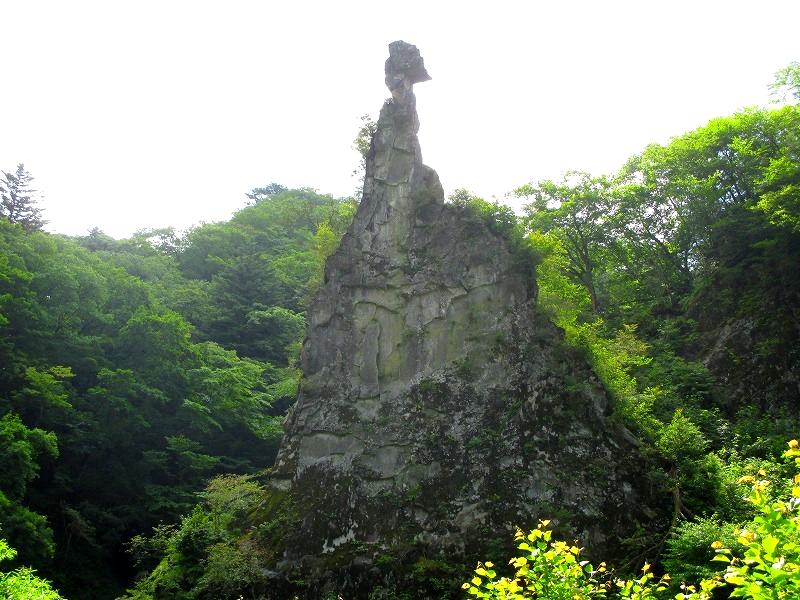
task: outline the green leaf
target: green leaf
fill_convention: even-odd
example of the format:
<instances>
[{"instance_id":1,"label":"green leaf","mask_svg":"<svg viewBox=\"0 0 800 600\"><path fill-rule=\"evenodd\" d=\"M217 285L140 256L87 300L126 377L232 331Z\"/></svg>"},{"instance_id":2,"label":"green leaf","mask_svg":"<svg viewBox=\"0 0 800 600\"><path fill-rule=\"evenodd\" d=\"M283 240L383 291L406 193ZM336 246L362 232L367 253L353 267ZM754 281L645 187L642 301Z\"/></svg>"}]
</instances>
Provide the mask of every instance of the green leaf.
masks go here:
<instances>
[{"instance_id":1,"label":"green leaf","mask_svg":"<svg viewBox=\"0 0 800 600\"><path fill-rule=\"evenodd\" d=\"M768 554L772 555L775 551L779 543L779 539L772 535L768 535L762 540L762 545Z\"/></svg>"}]
</instances>

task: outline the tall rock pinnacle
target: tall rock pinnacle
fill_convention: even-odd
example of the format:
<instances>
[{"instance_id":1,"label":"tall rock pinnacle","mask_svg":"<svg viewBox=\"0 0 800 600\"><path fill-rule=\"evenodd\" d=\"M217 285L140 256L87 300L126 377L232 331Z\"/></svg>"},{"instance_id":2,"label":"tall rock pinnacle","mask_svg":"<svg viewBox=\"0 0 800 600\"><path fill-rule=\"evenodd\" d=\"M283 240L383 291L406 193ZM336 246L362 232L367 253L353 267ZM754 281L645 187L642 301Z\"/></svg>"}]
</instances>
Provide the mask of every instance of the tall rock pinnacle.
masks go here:
<instances>
[{"instance_id":1,"label":"tall rock pinnacle","mask_svg":"<svg viewBox=\"0 0 800 600\"><path fill-rule=\"evenodd\" d=\"M630 434L609 422L606 393L582 358L564 346L562 333L536 310L531 259L498 232L497 222L466 206L446 205L437 174L423 163L416 133L419 127L413 85L430 79L417 48L402 41L391 43L385 81L392 95L382 108L367 160L363 196L354 220L336 252L327 260L324 283L309 311L309 326L302 353L302 379L296 403L285 423L285 435L271 479L275 497L284 496L283 518L293 519L274 544L279 570L301 569L305 580L317 582L304 593L312 599L331 589L350 589L350 597L366 597L366 592L391 576L401 586L410 564L421 557L449 557L467 563L490 544L510 542L514 527L534 527L538 518L562 517L562 524L592 543L613 547L616 535L632 531L642 507L641 481Z\"/></svg>"},{"instance_id":2,"label":"tall rock pinnacle","mask_svg":"<svg viewBox=\"0 0 800 600\"><path fill-rule=\"evenodd\" d=\"M503 239L489 233L479 220L464 220L462 212L444 204L443 192L436 172L422 163L417 134L419 126L412 84L430 79L417 48L402 41L392 42L386 66L386 83L393 95L382 108L367 160L363 196L355 219L336 253L327 261L324 286L310 309L310 327L303 351L304 379L297 403L287 423L287 431L275 472L296 477L310 466L340 460L360 462L374 455L372 449L363 456L365 440L353 433L353 427L375 419L383 406L426 376L472 354L483 354L499 320L510 307L526 302L531 282L513 266L513 259ZM412 466L402 443L387 450L400 475ZM332 420L328 410L336 412L341 402L358 418L354 423ZM324 417L326 430L316 421ZM328 438L335 429L336 441ZM390 436L399 439L399 431Z\"/></svg>"}]
</instances>

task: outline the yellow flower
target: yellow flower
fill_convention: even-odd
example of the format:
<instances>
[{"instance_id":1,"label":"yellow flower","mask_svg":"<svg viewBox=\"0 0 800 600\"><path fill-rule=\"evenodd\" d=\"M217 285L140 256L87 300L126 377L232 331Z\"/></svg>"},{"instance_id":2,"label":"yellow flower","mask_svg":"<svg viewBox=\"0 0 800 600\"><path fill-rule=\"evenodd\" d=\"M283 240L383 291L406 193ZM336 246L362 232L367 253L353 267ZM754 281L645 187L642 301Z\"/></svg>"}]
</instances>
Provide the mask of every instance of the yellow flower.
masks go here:
<instances>
[{"instance_id":1,"label":"yellow flower","mask_svg":"<svg viewBox=\"0 0 800 600\"><path fill-rule=\"evenodd\" d=\"M724 547L724 544L720 541L714 541L711 545L712 548L716 549L720 549Z\"/></svg>"},{"instance_id":2,"label":"yellow flower","mask_svg":"<svg viewBox=\"0 0 800 600\"><path fill-rule=\"evenodd\" d=\"M491 568L495 565L492 562L488 561L484 563L487 568Z\"/></svg>"},{"instance_id":3,"label":"yellow flower","mask_svg":"<svg viewBox=\"0 0 800 600\"><path fill-rule=\"evenodd\" d=\"M797 449L800 445L800 443L795 439L788 441L788 445L790 449Z\"/></svg>"}]
</instances>

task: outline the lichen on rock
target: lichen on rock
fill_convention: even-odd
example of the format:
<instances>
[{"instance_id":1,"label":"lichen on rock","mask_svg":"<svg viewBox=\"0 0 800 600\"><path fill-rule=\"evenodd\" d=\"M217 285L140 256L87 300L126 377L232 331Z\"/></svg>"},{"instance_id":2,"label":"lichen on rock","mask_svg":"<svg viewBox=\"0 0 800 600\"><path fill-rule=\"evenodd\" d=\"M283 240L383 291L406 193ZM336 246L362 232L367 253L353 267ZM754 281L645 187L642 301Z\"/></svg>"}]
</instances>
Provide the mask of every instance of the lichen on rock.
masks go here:
<instances>
[{"instance_id":1,"label":"lichen on rock","mask_svg":"<svg viewBox=\"0 0 800 600\"><path fill-rule=\"evenodd\" d=\"M285 435L272 476L272 486L289 492L298 504L298 520L283 540L282 569L302 567L307 579L334 580L354 590L379 576L381 556L436 556L463 557L505 537L512 527L532 527L538 518L557 517L576 534L603 550L630 531L643 513L642 482L633 437L610 420L607 394L582 358L564 346L562 333L536 310L530 270L521 268L505 239L463 208L447 204L436 172L423 164L417 134L419 127L413 85L430 79L417 48L402 41L391 43L385 81L392 95L382 108L367 160L362 200L354 220L336 252L327 261L323 285L309 311L309 327L302 353L303 376L296 404L285 421Z\"/></svg>"}]
</instances>

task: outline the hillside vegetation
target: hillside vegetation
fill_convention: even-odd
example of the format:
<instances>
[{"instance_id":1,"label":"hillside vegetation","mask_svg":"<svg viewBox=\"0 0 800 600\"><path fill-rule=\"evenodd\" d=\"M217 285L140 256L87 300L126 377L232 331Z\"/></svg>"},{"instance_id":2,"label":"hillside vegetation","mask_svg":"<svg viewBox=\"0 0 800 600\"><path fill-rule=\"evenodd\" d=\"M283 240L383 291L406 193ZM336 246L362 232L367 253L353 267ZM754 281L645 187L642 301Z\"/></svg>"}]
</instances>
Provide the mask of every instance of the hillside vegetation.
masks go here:
<instances>
[{"instance_id":1,"label":"hillside vegetation","mask_svg":"<svg viewBox=\"0 0 800 600\"><path fill-rule=\"evenodd\" d=\"M26 230L22 224L0 219L0 533L18 552L17 563L33 565L56 581L60 589L77 597L115 598L134 574L124 544L162 522L173 523L197 502L198 494L213 475L254 473L272 464L280 440L282 415L293 400L299 373L295 363L305 327L304 309L321 275L326 255L332 251L352 216L354 204L305 190L282 191L278 188L237 213L229 222L198 226L179 238L171 230L147 231L118 242L96 230L79 239Z\"/></svg>"}]
</instances>

